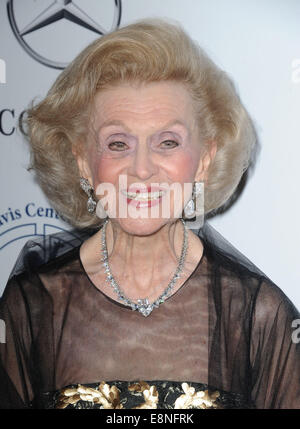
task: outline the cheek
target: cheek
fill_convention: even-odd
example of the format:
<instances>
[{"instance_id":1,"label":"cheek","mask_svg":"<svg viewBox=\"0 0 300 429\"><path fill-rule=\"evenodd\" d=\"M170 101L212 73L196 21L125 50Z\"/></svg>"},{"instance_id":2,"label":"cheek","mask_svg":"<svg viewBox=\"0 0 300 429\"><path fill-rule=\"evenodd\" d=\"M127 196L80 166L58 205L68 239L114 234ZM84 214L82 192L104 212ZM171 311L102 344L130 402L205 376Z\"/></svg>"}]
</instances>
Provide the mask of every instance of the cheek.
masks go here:
<instances>
[{"instance_id":1,"label":"cheek","mask_svg":"<svg viewBox=\"0 0 300 429\"><path fill-rule=\"evenodd\" d=\"M172 180L172 182L180 182L178 183L193 182L195 174L197 170L198 164L198 157L190 153L181 153L180 155L173 158L172 163L168 166L169 176Z\"/></svg>"},{"instance_id":2,"label":"cheek","mask_svg":"<svg viewBox=\"0 0 300 429\"><path fill-rule=\"evenodd\" d=\"M122 172L122 167L120 161L116 161L106 158L100 158L94 160L93 165L93 180L96 197L100 200L103 207L107 214L111 218L116 218L116 211L118 204L118 200L116 192L118 188L119 177Z\"/></svg>"},{"instance_id":3,"label":"cheek","mask_svg":"<svg viewBox=\"0 0 300 429\"><path fill-rule=\"evenodd\" d=\"M113 160L106 158L97 158L93 163L93 180L96 186L100 183L104 183L105 182L114 184L117 183L120 173L123 167L122 162Z\"/></svg>"}]
</instances>

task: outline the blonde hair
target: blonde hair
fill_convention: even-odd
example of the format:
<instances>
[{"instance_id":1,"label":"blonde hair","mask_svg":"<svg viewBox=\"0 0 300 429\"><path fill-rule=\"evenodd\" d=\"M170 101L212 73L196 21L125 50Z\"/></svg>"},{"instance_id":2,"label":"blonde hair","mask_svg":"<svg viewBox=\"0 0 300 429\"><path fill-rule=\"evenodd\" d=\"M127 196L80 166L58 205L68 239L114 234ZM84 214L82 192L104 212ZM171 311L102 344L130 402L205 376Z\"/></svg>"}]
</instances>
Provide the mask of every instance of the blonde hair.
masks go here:
<instances>
[{"instance_id":1,"label":"blonde hair","mask_svg":"<svg viewBox=\"0 0 300 429\"><path fill-rule=\"evenodd\" d=\"M208 179L205 185L205 214L218 209L232 196L243 174L249 165L252 151L256 141L255 132L250 118L242 104L231 80L184 31L179 25L156 19L140 21L117 30L96 40L81 52L58 77L45 98L27 111L26 127L31 150L31 167L35 170L38 182L54 208L69 222L76 227L90 227L99 225L101 221L96 215L88 213L86 207L87 197L79 185L79 171L73 151L79 152L85 149L82 143L86 140L95 94L102 89L125 82L135 81L145 83L159 81L176 81L185 85L189 90L195 102L195 109L203 142L217 141L217 153L210 167Z\"/></svg>"}]
</instances>

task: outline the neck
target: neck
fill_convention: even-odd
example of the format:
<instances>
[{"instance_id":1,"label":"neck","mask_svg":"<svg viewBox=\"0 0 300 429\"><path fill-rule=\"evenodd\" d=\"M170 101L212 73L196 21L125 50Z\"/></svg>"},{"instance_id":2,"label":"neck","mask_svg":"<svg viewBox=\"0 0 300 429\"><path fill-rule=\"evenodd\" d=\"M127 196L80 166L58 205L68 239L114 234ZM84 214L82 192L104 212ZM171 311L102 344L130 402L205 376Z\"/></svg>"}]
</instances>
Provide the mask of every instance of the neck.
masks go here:
<instances>
[{"instance_id":1,"label":"neck","mask_svg":"<svg viewBox=\"0 0 300 429\"><path fill-rule=\"evenodd\" d=\"M116 223L110 220L107 225L106 232L107 251L111 267L117 267L122 282L129 283L138 296L143 295L151 290L156 294L157 283L166 282L165 277L168 279L170 275L170 268L173 272L177 266L182 250L184 228L180 220L165 225L156 232L146 236L139 236L127 233Z\"/></svg>"},{"instance_id":2,"label":"neck","mask_svg":"<svg viewBox=\"0 0 300 429\"><path fill-rule=\"evenodd\" d=\"M111 260L116 256L120 257L127 265L134 266L140 263L144 266L149 264L152 265L164 255L168 255L176 263L181 253L184 229L181 221L178 219L173 222L165 224L160 229L149 235L143 236L127 233L116 221L109 220L106 229L106 239L108 256Z\"/></svg>"}]
</instances>

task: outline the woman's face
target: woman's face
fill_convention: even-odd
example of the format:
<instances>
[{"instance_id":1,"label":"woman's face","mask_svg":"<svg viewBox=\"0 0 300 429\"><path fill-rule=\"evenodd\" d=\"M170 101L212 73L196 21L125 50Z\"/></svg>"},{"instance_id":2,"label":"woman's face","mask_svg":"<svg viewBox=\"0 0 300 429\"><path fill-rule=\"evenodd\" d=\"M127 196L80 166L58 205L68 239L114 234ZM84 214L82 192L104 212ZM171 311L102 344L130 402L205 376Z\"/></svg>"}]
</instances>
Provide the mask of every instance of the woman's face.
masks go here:
<instances>
[{"instance_id":1,"label":"woman's face","mask_svg":"<svg viewBox=\"0 0 300 429\"><path fill-rule=\"evenodd\" d=\"M95 113L92 126L92 138L87 155L86 161L80 161L79 165L82 175L90 180L109 217L120 225L124 231L138 235L147 235L153 233L165 224L181 216L182 211L191 194L184 195L184 183L190 189L195 179L200 180L200 174L203 169L203 163L200 158L202 147L199 138L191 96L183 85L173 82L156 82L142 85L123 84L99 92L95 99ZM182 188L182 196L170 186L175 183ZM105 184L110 184L109 190Z\"/></svg>"}]
</instances>

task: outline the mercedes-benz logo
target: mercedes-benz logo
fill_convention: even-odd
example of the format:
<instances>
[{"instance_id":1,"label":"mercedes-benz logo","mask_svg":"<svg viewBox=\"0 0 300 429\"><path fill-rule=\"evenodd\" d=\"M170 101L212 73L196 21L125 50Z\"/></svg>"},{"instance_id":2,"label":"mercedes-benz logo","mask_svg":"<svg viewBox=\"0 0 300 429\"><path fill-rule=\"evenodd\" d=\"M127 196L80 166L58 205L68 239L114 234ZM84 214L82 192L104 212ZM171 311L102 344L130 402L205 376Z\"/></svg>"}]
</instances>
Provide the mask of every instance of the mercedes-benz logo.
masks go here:
<instances>
[{"instance_id":1,"label":"mercedes-benz logo","mask_svg":"<svg viewBox=\"0 0 300 429\"><path fill-rule=\"evenodd\" d=\"M27 35L32 34L37 31L52 24L64 19L101 36L114 30L119 26L121 18L121 0L111 0L112 12L109 17L111 25L108 29L94 19L78 5L79 1L69 0L56 0L49 2L48 6L34 14L30 21L21 26L17 24L16 12L16 8L18 1L14 0L7 0L7 11L10 24L14 34L21 45L30 56L39 62L49 67L57 69L64 69L68 64L68 62L61 62L50 59L39 53L30 46L29 42L25 40ZM27 0L20 0L23 8L27 2L26 8L30 7L36 9L37 5ZM100 0L97 11L102 12L102 15L108 15L107 10L103 11L103 2ZM106 0L105 4L106 8L110 3ZM68 38L67 33L63 37ZM84 4L86 7L86 0ZM102 11L101 9L102 2Z\"/></svg>"}]
</instances>

